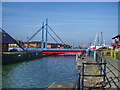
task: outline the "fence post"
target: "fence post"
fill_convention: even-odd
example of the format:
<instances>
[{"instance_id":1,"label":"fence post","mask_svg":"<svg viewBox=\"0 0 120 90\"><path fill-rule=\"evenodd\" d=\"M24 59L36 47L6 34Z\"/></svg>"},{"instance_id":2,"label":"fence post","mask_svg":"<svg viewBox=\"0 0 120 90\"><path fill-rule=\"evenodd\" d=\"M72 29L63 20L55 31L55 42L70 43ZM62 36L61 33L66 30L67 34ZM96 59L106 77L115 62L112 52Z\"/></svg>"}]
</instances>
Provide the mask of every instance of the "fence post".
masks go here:
<instances>
[{"instance_id":1,"label":"fence post","mask_svg":"<svg viewBox=\"0 0 120 90\"><path fill-rule=\"evenodd\" d=\"M82 85L81 83L82 87L81 85L81 90L84 90L84 63L82 63Z\"/></svg>"}]
</instances>

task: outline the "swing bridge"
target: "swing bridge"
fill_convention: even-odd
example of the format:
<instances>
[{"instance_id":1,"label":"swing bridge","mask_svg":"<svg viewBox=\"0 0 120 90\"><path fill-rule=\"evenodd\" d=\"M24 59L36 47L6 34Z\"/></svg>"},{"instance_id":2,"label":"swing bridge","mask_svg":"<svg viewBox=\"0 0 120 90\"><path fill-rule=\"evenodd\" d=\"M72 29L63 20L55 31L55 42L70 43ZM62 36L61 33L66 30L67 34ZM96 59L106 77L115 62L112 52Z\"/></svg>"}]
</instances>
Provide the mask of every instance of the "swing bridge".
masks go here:
<instances>
[{"instance_id":1,"label":"swing bridge","mask_svg":"<svg viewBox=\"0 0 120 90\"><path fill-rule=\"evenodd\" d=\"M48 19L46 19L46 21L45 25L43 21L42 26L42 27L28 39L27 42L29 45L29 41L33 39L41 30L42 34L42 38L41 42L42 40L42 45L41 50L42 48L42 53L82 53L86 51L86 49L71 49L67 47L67 43L66 45L65 43L58 35L50 26L48 23ZM64 49L54 49L56 48L52 49L51 49L47 47L48 45L48 35L57 43L59 43L53 36L50 32L50 31L54 34L63 45L64 47Z\"/></svg>"}]
</instances>

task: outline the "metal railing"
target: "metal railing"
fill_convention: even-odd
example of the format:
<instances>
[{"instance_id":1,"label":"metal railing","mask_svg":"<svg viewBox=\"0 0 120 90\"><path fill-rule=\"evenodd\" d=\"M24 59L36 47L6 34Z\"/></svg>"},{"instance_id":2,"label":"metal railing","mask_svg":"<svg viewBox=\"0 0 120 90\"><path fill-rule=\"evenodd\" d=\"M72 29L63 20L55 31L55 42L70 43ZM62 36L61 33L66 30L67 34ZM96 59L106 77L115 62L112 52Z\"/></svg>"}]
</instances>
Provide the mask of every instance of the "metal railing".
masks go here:
<instances>
[{"instance_id":1,"label":"metal railing","mask_svg":"<svg viewBox=\"0 0 120 90\"><path fill-rule=\"evenodd\" d=\"M82 71L82 75L81 80L82 78L81 83L82 83L81 86L81 90L85 89L83 88L85 87L90 89L95 88L104 88L103 85L99 86L97 86L97 84L93 86L85 86L84 83L84 79L85 77L89 77L96 78L97 77L102 78L102 82L105 82L105 78L106 74L104 72L106 68L105 67L106 63L82 63L82 67L83 67ZM100 70L100 74L96 75L95 74L91 75L86 75L84 72L84 66L86 65L93 65L100 66L100 67L104 66L104 67L103 71L101 68ZM100 83L100 82L99 81L99 83Z\"/></svg>"},{"instance_id":2,"label":"metal railing","mask_svg":"<svg viewBox=\"0 0 120 90\"><path fill-rule=\"evenodd\" d=\"M107 61L106 60L101 52L97 52L96 55L96 62L94 63L82 63L82 67L81 65L79 72L80 71L78 74L78 76L75 83L74 84L72 90L75 90L77 87L77 90L84 90L84 88L94 89L98 89L99 87L99 89L112 88L113 83L114 84L116 89L120 90L118 89L120 89L120 85L119 87L118 83L120 80L120 75L117 76L113 71L113 68L112 71L109 66L107 65L109 65L114 68L114 70L117 70L120 74L120 70L118 69L113 65ZM98 68L100 72L100 74L98 75L86 75L84 72L85 65L96 65ZM101 81L97 83L93 86L85 86L84 83L84 78L87 77L102 77L102 81ZM111 73L113 77L109 77L108 74L109 73ZM101 84L101 86L98 86L98 84ZM109 70L109 72L106 71ZM93 55L92 53L91 55Z\"/></svg>"},{"instance_id":3,"label":"metal railing","mask_svg":"<svg viewBox=\"0 0 120 90\"><path fill-rule=\"evenodd\" d=\"M101 60L106 61L107 65L106 66L106 70L107 68L108 72L106 72L106 77L107 75L110 85L111 83L111 88L115 88L119 90L120 90L120 86L117 84L120 83L120 75L116 75L115 71L119 73L120 73L120 70L117 68L112 64L105 59L103 53L98 52L97 54L99 54L99 56L103 59ZM109 72L111 74L112 75L108 76ZM114 83L114 87L112 87L113 85ZM112 69L111 70L111 68L112 68Z\"/></svg>"}]
</instances>

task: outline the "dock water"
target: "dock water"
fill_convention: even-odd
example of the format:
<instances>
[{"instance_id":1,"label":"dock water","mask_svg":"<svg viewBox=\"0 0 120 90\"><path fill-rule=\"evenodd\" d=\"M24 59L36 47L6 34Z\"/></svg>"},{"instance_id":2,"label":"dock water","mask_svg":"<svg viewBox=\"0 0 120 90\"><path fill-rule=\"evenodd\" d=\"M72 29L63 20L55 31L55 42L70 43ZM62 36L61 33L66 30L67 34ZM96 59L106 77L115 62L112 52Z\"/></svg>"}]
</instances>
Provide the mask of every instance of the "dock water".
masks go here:
<instances>
[{"instance_id":1,"label":"dock water","mask_svg":"<svg viewBox=\"0 0 120 90\"><path fill-rule=\"evenodd\" d=\"M67 88L71 90L87 90L92 89L97 90L95 89L100 90L98 89L103 90L110 90L112 89L119 90L119 77L120 73L119 68L120 61L111 59L106 57L104 59L104 56L101 56L102 54L100 51L101 55L98 53L96 54L97 56L96 60L93 56L93 53L92 55L80 54L76 55L76 68L78 71L78 76L75 82L71 83L70 86L68 84L64 83L54 83L47 89L52 88L50 89L55 88L59 88L64 89L62 88ZM110 71L109 69L110 67Z\"/></svg>"}]
</instances>

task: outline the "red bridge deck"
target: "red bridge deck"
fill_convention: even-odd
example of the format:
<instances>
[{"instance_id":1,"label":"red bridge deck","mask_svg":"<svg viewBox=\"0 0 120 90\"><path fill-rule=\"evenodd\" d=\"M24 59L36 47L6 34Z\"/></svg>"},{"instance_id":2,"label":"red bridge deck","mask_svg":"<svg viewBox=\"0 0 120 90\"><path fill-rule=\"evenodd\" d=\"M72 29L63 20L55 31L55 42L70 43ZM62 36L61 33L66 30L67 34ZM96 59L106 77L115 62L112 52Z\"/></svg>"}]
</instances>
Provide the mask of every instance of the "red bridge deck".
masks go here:
<instances>
[{"instance_id":1,"label":"red bridge deck","mask_svg":"<svg viewBox=\"0 0 120 90\"><path fill-rule=\"evenodd\" d=\"M86 52L86 49L46 49L42 50L42 53L81 53Z\"/></svg>"}]
</instances>

